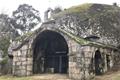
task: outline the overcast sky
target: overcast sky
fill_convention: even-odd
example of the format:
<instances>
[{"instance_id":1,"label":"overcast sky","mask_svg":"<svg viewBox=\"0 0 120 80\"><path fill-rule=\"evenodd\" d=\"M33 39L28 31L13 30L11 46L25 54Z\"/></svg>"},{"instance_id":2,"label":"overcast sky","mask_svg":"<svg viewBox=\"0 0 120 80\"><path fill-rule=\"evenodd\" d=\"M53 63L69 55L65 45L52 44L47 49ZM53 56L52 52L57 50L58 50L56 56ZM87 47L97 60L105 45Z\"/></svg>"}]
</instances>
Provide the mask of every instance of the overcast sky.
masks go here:
<instances>
[{"instance_id":1,"label":"overcast sky","mask_svg":"<svg viewBox=\"0 0 120 80\"><path fill-rule=\"evenodd\" d=\"M116 3L120 4L120 0L0 0L0 13L3 12L4 13L11 14L12 12L12 11L16 10L19 5L24 3L32 5L35 9L39 10L41 14L41 16L43 16L43 12L49 7L55 8L53 7L57 6L61 6L63 8L67 8L72 6L81 4L86 3L98 3L109 4L113 4L114 2L118 2Z\"/></svg>"}]
</instances>

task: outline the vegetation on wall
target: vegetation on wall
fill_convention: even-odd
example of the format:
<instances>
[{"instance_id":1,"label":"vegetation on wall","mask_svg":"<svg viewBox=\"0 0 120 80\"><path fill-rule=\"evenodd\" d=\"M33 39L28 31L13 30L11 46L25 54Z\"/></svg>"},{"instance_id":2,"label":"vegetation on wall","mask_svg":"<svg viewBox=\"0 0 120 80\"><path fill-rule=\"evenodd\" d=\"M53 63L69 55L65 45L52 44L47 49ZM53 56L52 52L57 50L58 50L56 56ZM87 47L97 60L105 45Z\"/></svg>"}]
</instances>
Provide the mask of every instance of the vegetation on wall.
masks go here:
<instances>
[{"instance_id":1,"label":"vegetation on wall","mask_svg":"<svg viewBox=\"0 0 120 80\"><path fill-rule=\"evenodd\" d=\"M88 46L94 46L106 48L110 48L116 50L120 51L119 50L119 49L112 45L108 45L101 43L88 40L85 39L77 36L64 30L60 29L59 30L59 31L65 34L74 40L78 43L85 46L85 45ZM57 28L57 30L58 30L58 29Z\"/></svg>"},{"instance_id":2,"label":"vegetation on wall","mask_svg":"<svg viewBox=\"0 0 120 80\"><path fill-rule=\"evenodd\" d=\"M0 50L2 50L4 54L3 57L7 55L8 51L8 48L10 44L10 37L8 35L4 35L0 37Z\"/></svg>"},{"instance_id":3,"label":"vegetation on wall","mask_svg":"<svg viewBox=\"0 0 120 80\"><path fill-rule=\"evenodd\" d=\"M110 45L111 45L111 44L115 46L119 45L120 41L120 38L117 36L120 36L120 8L116 6L101 4L85 4L76 6L72 7L61 12L55 15L54 17L56 20L58 26L62 29L66 30L68 32L75 34L77 36L82 37L84 38L88 36L93 35L100 37L100 41L103 43Z\"/></svg>"}]
</instances>

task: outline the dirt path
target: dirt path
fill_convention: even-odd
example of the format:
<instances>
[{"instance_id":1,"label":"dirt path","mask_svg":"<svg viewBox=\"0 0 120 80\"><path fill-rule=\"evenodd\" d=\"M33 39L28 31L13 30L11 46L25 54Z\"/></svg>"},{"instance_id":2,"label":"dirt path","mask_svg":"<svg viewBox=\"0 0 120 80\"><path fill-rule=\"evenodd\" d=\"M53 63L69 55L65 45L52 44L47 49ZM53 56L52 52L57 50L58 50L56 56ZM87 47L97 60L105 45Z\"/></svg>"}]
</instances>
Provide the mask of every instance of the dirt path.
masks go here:
<instances>
[{"instance_id":1,"label":"dirt path","mask_svg":"<svg viewBox=\"0 0 120 80\"><path fill-rule=\"evenodd\" d=\"M0 80L72 80L68 78L68 75L62 74L37 74L39 75L35 75L26 77L14 77L9 75L1 76L0 75ZM120 80L120 71L116 71L118 72L113 72L105 74L101 76L96 76L96 79L94 80Z\"/></svg>"},{"instance_id":2,"label":"dirt path","mask_svg":"<svg viewBox=\"0 0 120 80\"><path fill-rule=\"evenodd\" d=\"M57 74L39 74L41 75L36 75L32 77L33 79L34 80L71 80L67 78L69 77L67 75Z\"/></svg>"},{"instance_id":3,"label":"dirt path","mask_svg":"<svg viewBox=\"0 0 120 80\"><path fill-rule=\"evenodd\" d=\"M120 71L116 71L118 72L112 72L105 74L101 76L96 76L96 79L94 80L120 80Z\"/></svg>"}]
</instances>

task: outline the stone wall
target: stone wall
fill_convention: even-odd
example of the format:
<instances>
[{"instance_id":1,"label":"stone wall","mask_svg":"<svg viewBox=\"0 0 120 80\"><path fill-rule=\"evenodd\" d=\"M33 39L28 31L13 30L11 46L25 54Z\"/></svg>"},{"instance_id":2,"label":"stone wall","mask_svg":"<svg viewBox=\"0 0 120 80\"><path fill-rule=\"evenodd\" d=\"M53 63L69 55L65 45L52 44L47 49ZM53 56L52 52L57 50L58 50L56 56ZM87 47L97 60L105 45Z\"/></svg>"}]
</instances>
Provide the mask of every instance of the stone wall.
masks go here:
<instances>
[{"instance_id":1,"label":"stone wall","mask_svg":"<svg viewBox=\"0 0 120 80\"><path fill-rule=\"evenodd\" d=\"M116 51L114 51L112 52L113 58L113 66L112 70L115 71L116 71L120 70L120 52Z\"/></svg>"},{"instance_id":2,"label":"stone wall","mask_svg":"<svg viewBox=\"0 0 120 80\"><path fill-rule=\"evenodd\" d=\"M30 49L29 45L24 45L20 50L16 51L13 52L13 57L14 55L13 60L13 75L18 76L25 76L32 75L32 61L33 63L32 59L31 48Z\"/></svg>"},{"instance_id":3,"label":"stone wall","mask_svg":"<svg viewBox=\"0 0 120 80\"><path fill-rule=\"evenodd\" d=\"M82 62L83 61L80 54L80 58L79 56L75 56L80 53L80 45L74 41L73 40L69 40L68 44L69 46L69 52L70 50L69 55L69 72L68 70L69 74L69 77L76 80L80 80L83 76L84 75L82 71L81 70L83 65ZM78 65L77 60L80 60L81 64Z\"/></svg>"},{"instance_id":4,"label":"stone wall","mask_svg":"<svg viewBox=\"0 0 120 80\"><path fill-rule=\"evenodd\" d=\"M94 47L94 46L82 46L77 43L71 40L69 40L69 44L70 46L69 46L70 52L69 52L69 76L71 79L74 79L74 80L93 80L96 74L95 74L95 61L94 61L94 58L95 58L95 52L98 50L99 50L102 58L103 65L102 65L102 70L104 70L102 71L102 74L106 73L107 72L110 71L112 68L114 68L114 64L116 64L116 66L118 67L117 65L120 65L118 61L118 64L116 64L116 62L114 61L114 58L116 58L118 56L118 57L120 57L118 56L119 54L116 57L115 54L117 54L118 52L114 53L114 50L111 49L108 49L108 48ZM108 62L107 59L106 60L107 56L109 56L110 61ZM115 59L119 61L119 58Z\"/></svg>"},{"instance_id":5,"label":"stone wall","mask_svg":"<svg viewBox=\"0 0 120 80\"><path fill-rule=\"evenodd\" d=\"M70 38L65 35L60 33L66 40L68 45L69 51L69 55L68 53L69 59L69 66L68 73L70 78L76 80L90 80L94 79L95 75L95 66L94 62L95 64L94 58L96 50L99 50L101 54L104 64L103 69L103 73L104 73L111 69L112 69L114 64L118 65L120 65L120 62L117 63L119 64L116 64L116 60L117 61L120 61L119 58L120 56L118 51L115 51L111 49L98 47L99 46L87 46L83 45L85 46L79 44ZM32 55L33 55L32 49L32 45L34 38L30 41L30 42L22 46L23 47L15 51L13 51L13 75L18 76L28 76L33 74L32 68L33 66L33 59ZM108 67L107 63L106 56L109 56L110 60L109 67L110 65L110 69Z\"/></svg>"},{"instance_id":6,"label":"stone wall","mask_svg":"<svg viewBox=\"0 0 120 80\"><path fill-rule=\"evenodd\" d=\"M68 42L69 48L69 52L70 50L69 55L69 76L71 79L78 80L86 79L90 80L94 78L94 74L93 71L90 71L91 61L91 60L93 56L94 48L89 46L82 46L74 41L73 40L69 40Z\"/></svg>"}]
</instances>

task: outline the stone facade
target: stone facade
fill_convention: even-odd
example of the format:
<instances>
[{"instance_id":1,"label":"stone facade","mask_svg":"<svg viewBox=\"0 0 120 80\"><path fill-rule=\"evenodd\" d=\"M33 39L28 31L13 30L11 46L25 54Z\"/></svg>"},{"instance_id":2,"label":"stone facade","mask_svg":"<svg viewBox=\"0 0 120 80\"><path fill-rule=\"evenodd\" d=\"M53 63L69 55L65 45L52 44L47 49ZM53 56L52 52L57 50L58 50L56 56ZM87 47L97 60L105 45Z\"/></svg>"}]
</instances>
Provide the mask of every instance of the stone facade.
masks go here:
<instances>
[{"instance_id":1,"label":"stone facade","mask_svg":"<svg viewBox=\"0 0 120 80\"><path fill-rule=\"evenodd\" d=\"M111 11L112 13L108 13L112 10L110 9L118 11L116 7L112 7L108 8L108 6L97 4L90 4L87 6L89 10L83 10L80 12L72 12L68 13L69 9L65 11L59 16L53 17L56 20L47 20L47 22L43 23L38 30L37 30L31 35L22 42L18 41L15 43L21 45L17 47L18 48L12 50L13 58L13 75L18 76L26 76L33 75L33 71L34 65L33 67L34 59L34 50L33 45L34 41L36 41L37 37L40 38L40 34L46 31L49 31L58 34L64 38L67 44L68 48L68 55L67 53L68 60L68 64L67 73L70 78L74 80L93 80L96 75L106 74L105 73L111 70L118 70L120 67L120 54L119 48L117 48L118 45L120 41L119 38L119 34L118 29L116 29L115 23L111 23L111 21L113 22L119 21L119 19L114 19L115 17L112 19L110 14L117 16L118 13L114 14L113 13L115 11ZM99 40L89 39L85 39L86 37L90 39L91 35L95 35L91 38L99 38ZM54 72L54 68L51 68L52 72ZM39 66L41 66L43 62L45 61L41 62ZM40 43L35 45L40 46ZM113 19L116 20L116 21L112 21ZM43 37L47 39L49 38L45 37ZM110 21L108 21L109 18L110 18ZM106 17L109 15L110 17ZM83 9L83 6L82 8L79 9ZM47 33L44 34L48 35ZM76 9L80 7L75 8ZM41 56L44 57L44 56L45 55ZM100 10L102 11L97 11Z\"/></svg>"},{"instance_id":2,"label":"stone facade","mask_svg":"<svg viewBox=\"0 0 120 80\"><path fill-rule=\"evenodd\" d=\"M104 73L113 68L113 65L117 67L118 67L119 63L116 64L115 62L118 60L119 61L119 57L117 55L118 55L119 52L114 50L114 49L105 48L93 46L81 45L72 39L68 37L62 33L59 33L64 37L67 42L69 50L69 54L68 55L69 59L68 64L69 62L68 74L71 79L76 80L82 80L82 79L86 80L90 80L94 79L95 75L95 63L94 65L95 61L94 62L95 53L98 49L99 50L102 58L103 60L104 66L102 66L103 72L101 73ZM34 55L32 48L32 41L34 41L34 39L32 40L30 40L27 44L23 45L20 49L13 51L13 75L18 76L28 76L33 74L33 53ZM106 58L107 54L110 58L109 68L108 70L108 65L106 60L107 60ZM42 31L44 31L49 29L50 30L55 30L53 29L47 28ZM117 54L116 56L115 54ZM117 56L118 58L116 58Z\"/></svg>"},{"instance_id":3,"label":"stone facade","mask_svg":"<svg viewBox=\"0 0 120 80\"><path fill-rule=\"evenodd\" d=\"M32 63L33 61L31 51L30 53L31 49L30 50L29 45L25 45L18 51L14 51L13 56L14 56L13 61L13 75L17 76L27 76L32 74ZM18 75L18 74L19 74L20 75Z\"/></svg>"}]
</instances>

